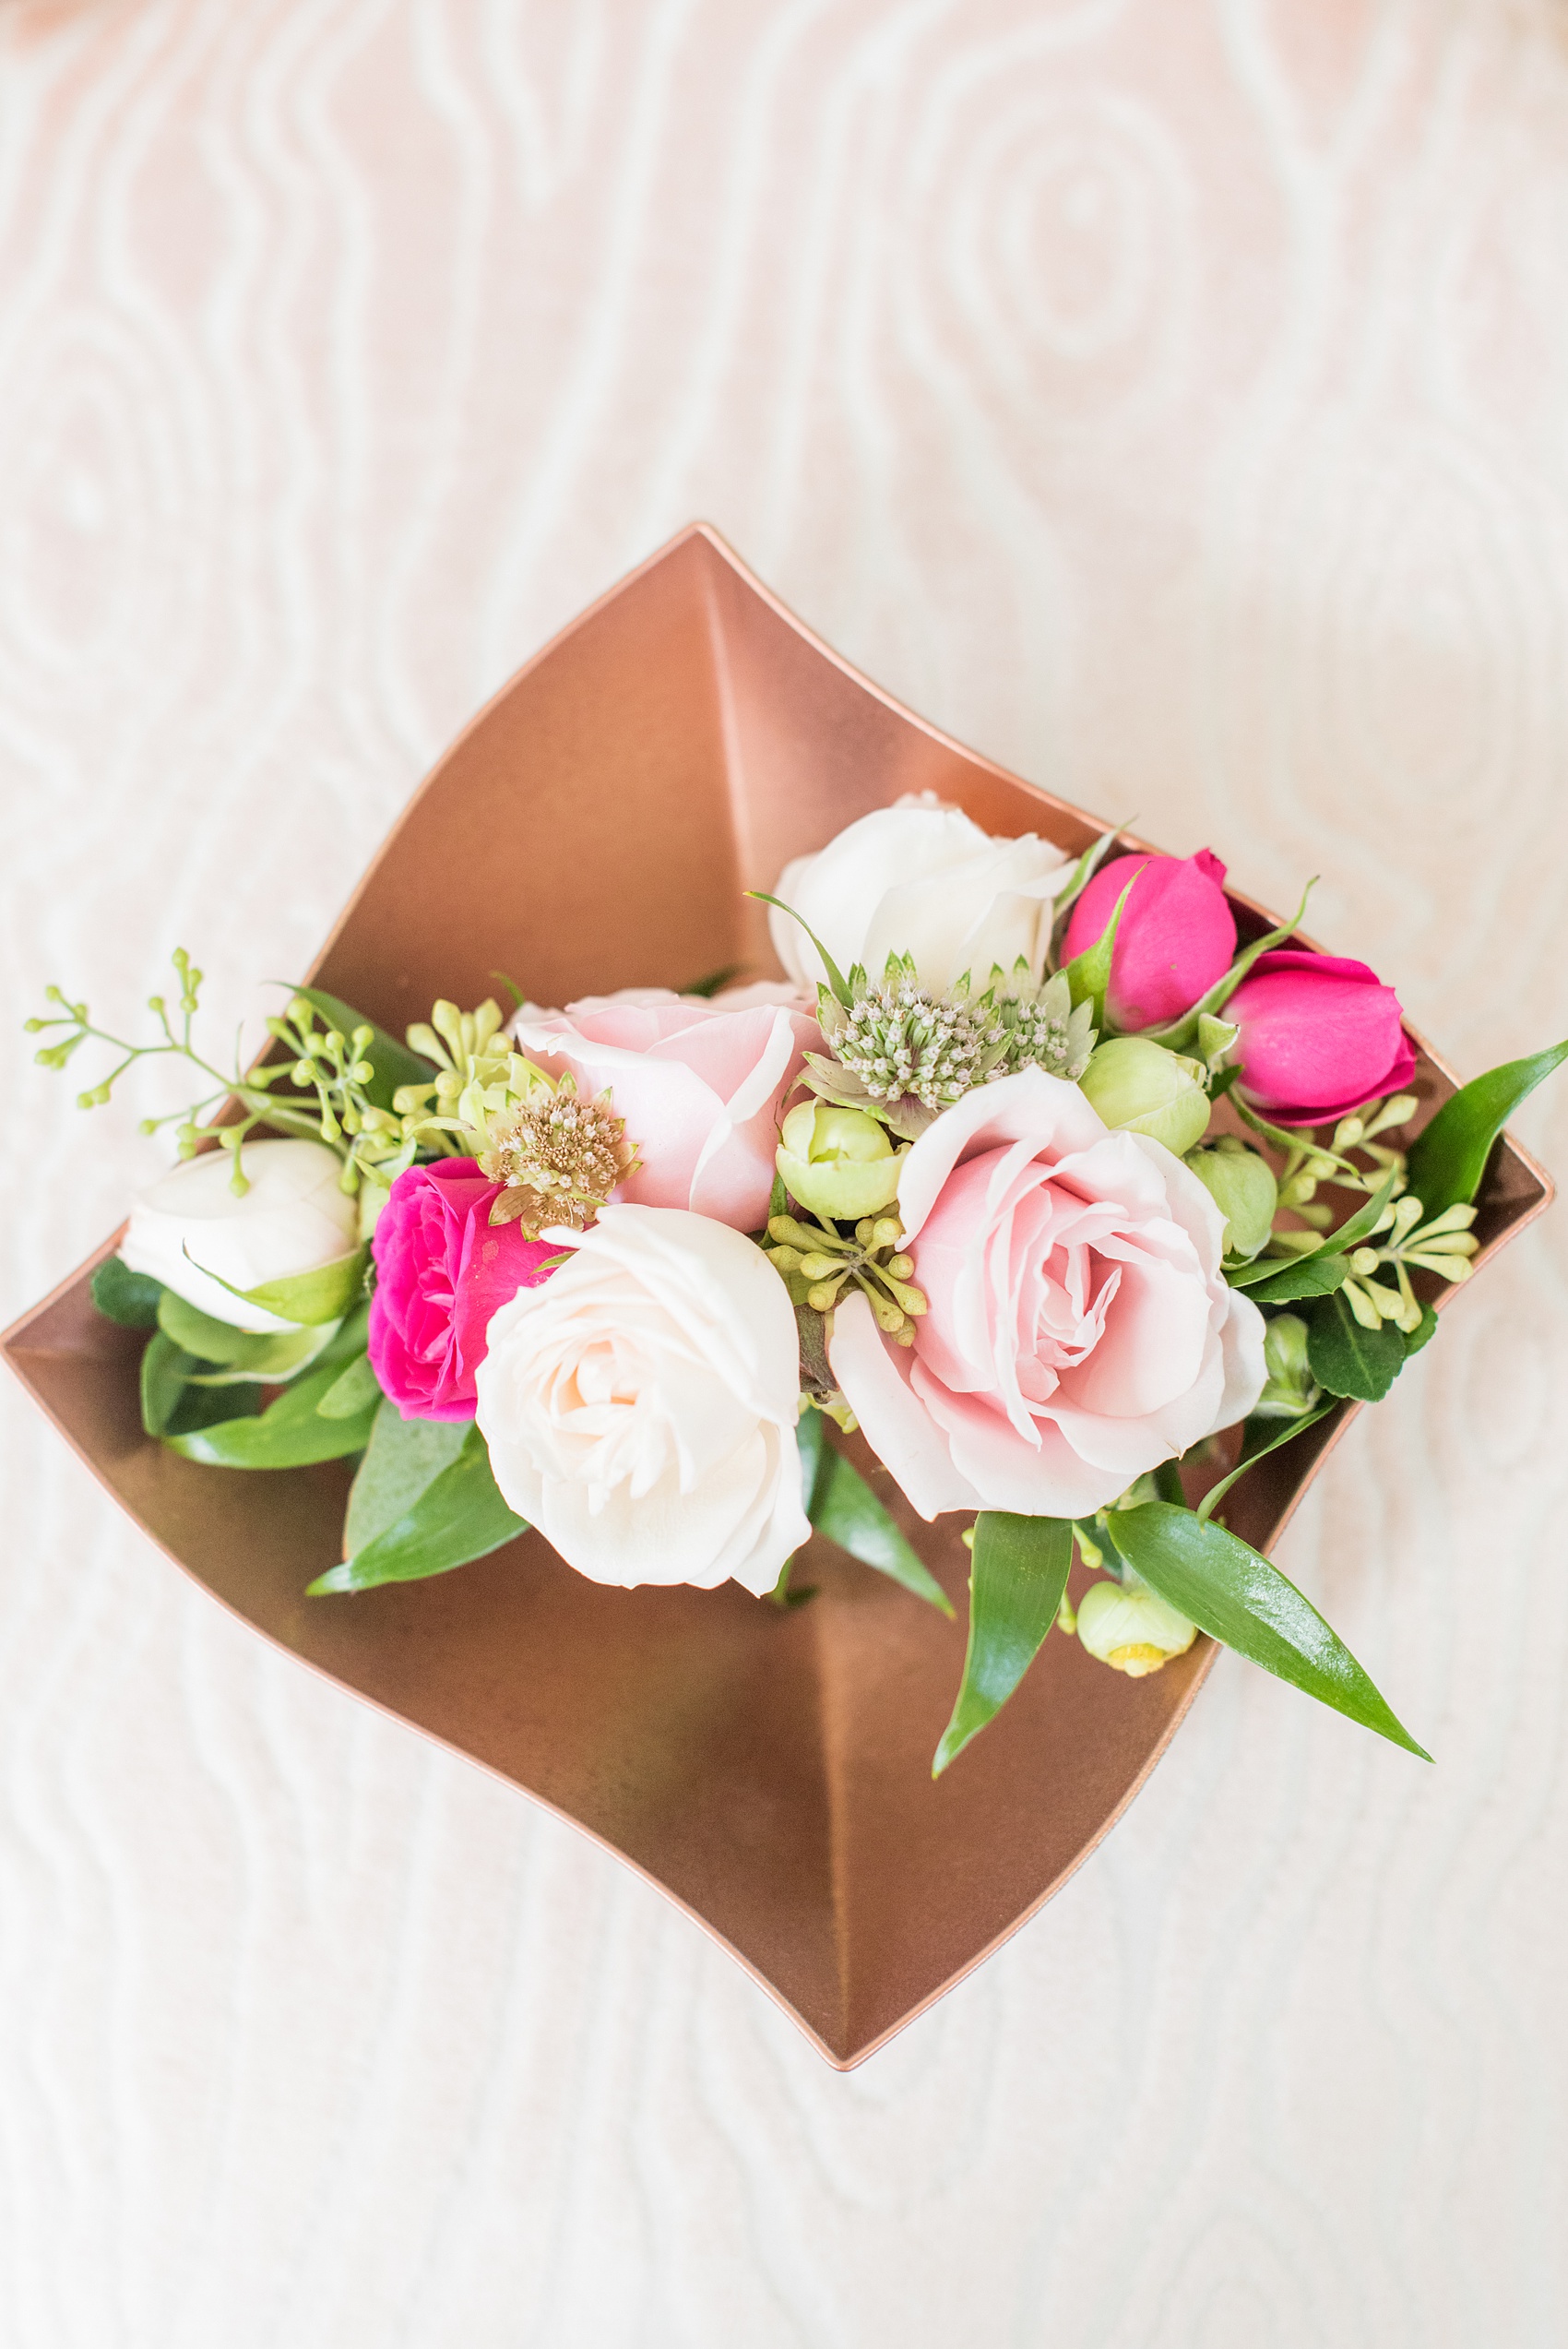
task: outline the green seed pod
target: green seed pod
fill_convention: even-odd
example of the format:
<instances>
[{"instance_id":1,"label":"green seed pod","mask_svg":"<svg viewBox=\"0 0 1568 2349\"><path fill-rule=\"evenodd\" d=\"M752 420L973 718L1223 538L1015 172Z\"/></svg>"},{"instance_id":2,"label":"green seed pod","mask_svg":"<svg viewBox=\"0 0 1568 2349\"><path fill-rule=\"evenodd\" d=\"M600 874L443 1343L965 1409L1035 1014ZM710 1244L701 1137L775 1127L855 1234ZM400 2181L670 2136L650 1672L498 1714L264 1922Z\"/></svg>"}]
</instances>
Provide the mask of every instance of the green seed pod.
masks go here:
<instances>
[{"instance_id":1,"label":"green seed pod","mask_svg":"<svg viewBox=\"0 0 1568 2349\"><path fill-rule=\"evenodd\" d=\"M1096 1048L1080 1080L1081 1089L1109 1127L1148 1135L1180 1157L1194 1147L1206 1129L1211 1110L1201 1065L1137 1035L1112 1038Z\"/></svg>"},{"instance_id":2,"label":"green seed pod","mask_svg":"<svg viewBox=\"0 0 1568 2349\"><path fill-rule=\"evenodd\" d=\"M1189 1152L1185 1163L1210 1193L1227 1220L1224 1247L1228 1257L1249 1261L1255 1258L1269 1240L1279 1195L1274 1174L1259 1152L1233 1137L1225 1137L1216 1143Z\"/></svg>"}]
</instances>

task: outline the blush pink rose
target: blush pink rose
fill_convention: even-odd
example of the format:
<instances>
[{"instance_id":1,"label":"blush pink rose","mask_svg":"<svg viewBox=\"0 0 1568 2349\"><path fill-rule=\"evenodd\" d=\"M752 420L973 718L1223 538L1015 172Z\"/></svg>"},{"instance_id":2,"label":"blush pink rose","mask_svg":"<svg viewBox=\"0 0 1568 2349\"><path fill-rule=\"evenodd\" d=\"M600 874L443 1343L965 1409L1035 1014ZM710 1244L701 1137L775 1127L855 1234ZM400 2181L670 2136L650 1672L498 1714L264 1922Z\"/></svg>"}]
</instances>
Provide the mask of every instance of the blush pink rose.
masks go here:
<instances>
[{"instance_id":1,"label":"blush pink rose","mask_svg":"<svg viewBox=\"0 0 1568 2349\"><path fill-rule=\"evenodd\" d=\"M1375 1098L1400 1091L1414 1072L1417 1057L1403 1031L1401 1008L1396 994L1363 962L1289 948L1261 957L1225 1007L1223 1016L1241 1030L1232 1052L1241 1070L1240 1086L1249 1102L1274 1122L1290 1126L1312 1125L1336 1119Z\"/></svg>"},{"instance_id":2,"label":"blush pink rose","mask_svg":"<svg viewBox=\"0 0 1568 2349\"><path fill-rule=\"evenodd\" d=\"M1063 960L1069 960L1099 941L1130 880L1134 885L1121 918L1113 948L1107 1009L1115 1027L1126 1033L1164 1024L1183 1015L1229 967L1238 945L1235 922L1223 890L1227 867L1205 849L1187 860L1160 855L1122 857L1098 871L1074 906L1063 942Z\"/></svg>"},{"instance_id":3,"label":"blush pink rose","mask_svg":"<svg viewBox=\"0 0 1568 2349\"><path fill-rule=\"evenodd\" d=\"M659 989L626 989L610 996L585 998L558 1012L526 1005L512 1025L517 1048L554 1078L570 1070L584 1094L612 1091L613 1110L639 1148L642 1163L614 1195L620 1202L695 1211L747 1232L764 1223L773 1183L781 1103L802 1069L804 1051L825 1049L819 1028L803 997L780 983L761 983L707 1000Z\"/></svg>"},{"instance_id":4,"label":"blush pink rose","mask_svg":"<svg viewBox=\"0 0 1568 2349\"><path fill-rule=\"evenodd\" d=\"M884 1340L862 1295L837 1307L828 1353L833 1370L871 1445L921 1514L990 1508L1033 1516L1083 1516L1116 1498L1135 1478L1250 1411L1265 1384L1263 1315L1222 1277L1225 1221L1208 1191L1176 1157L1149 1137L1108 1129L1075 1085L1032 1067L971 1091L914 1142L898 1189L916 1282L930 1301L909 1350Z\"/></svg>"},{"instance_id":5,"label":"blush pink rose","mask_svg":"<svg viewBox=\"0 0 1568 2349\"><path fill-rule=\"evenodd\" d=\"M473 1159L458 1158L409 1168L395 1180L371 1240L377 1277L369 1319L368 1356L378 1382L404 1418L469 1419L476 1412L475 1373L486 1355L489 1320L501 1305L548 1278L546 1260L562 1256L561 1246L525 1240L516 1223L490 1225L488 1210L503 1186L483 1177Z\"/></svg>"}]
</instances>

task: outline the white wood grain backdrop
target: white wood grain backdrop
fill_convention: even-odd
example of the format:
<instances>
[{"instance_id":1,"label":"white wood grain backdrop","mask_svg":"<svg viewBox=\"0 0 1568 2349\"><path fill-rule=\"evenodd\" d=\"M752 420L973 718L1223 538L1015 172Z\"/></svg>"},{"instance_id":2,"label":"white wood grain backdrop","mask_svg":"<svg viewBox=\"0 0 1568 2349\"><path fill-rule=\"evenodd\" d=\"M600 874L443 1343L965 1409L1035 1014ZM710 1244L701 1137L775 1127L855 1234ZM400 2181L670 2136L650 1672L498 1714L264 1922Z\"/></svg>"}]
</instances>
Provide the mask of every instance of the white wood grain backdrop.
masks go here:
<instances>
[{"instance_id":1,"label":"white wood grain backdrop","mask_svg":"<svg viewBox=\"0 0 1568 2349\"><path fill-rule=\"evenodd\" d=\"M1522 0L0 0L0 751L6 1316L66 1271L158 1162L119 1111L79 1116L14 1032L47 978L130 1008L180 940L208 966L220 1031L303 960L433 754L520 657L684 519L702 513L872 675L992 755L1185 851L1212 841L1247 888L1282 904L1318 869L1317 932L1396 977L1410 1014L1470 1070L1568 1031L1568 7ZM1510 1254L1334 1461L1283 1553L1440 1759L1430 1772L1227 1660L1151 1788L1092 1866L994 1962L856 2077L835 2077L700 1933L570 1831L266 1651L182 1581L97 1492L18 1392L0 1392L0 2338L9 2349L1556 2349L1568 2336L1563 1712L1567 1213ZM1521 1134L1568 1171L1568 1087L1521 1118Z\"/></svg>"}]
</instances>

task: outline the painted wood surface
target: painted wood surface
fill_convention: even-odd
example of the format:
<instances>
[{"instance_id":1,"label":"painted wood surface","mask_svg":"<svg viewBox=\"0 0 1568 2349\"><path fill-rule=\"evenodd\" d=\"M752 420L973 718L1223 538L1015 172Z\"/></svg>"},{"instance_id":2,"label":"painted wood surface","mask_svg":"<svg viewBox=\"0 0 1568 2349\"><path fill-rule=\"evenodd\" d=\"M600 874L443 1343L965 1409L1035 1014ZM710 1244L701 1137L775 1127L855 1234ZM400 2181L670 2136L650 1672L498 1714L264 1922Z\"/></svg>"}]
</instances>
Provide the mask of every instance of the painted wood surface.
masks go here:
<instances>
[{"instance_id":1,"label":"painted wood surface","mask_svg":"<svg viewBox=\"0 0 1568 2349\"><path fill-rule=\"evenodd\" d=\"M1550 0L9 0L0 13L0 1000L13 1023L52 979L130 1019L180 942L208 969L218 1034L266 1008L252 981L297 972L432 756L522 656L686 519L706 514L812 623L893 691L996 757L1185 852L1211 841L1247 891L1281 904L1316 870L1315 932L1397 981L1410 1016L1469 1072L1568 1031L1568 9ZM1228 1660L1134 1813L1061 1899L977 1977L856 2076L835 2077L697 1930L572 1832L263 1650L161 1562L15 1392L0 1393L0 2337L9 2349L944 2349L955 2342L1062 2349L1557 2349L1568 2298L1563 1707L1568 1674L1568 1223L1560 1211L1520 1242L1334 1460L1281 1554L1439 1758L1430 1772ZM0 1308L8 1318L75 1264L161 1161L118 1109L79 1115L8 1026ZM1568 1091L1521 1118L1521 1139L1568 1170Z\"/></svg>"}]
</instances>

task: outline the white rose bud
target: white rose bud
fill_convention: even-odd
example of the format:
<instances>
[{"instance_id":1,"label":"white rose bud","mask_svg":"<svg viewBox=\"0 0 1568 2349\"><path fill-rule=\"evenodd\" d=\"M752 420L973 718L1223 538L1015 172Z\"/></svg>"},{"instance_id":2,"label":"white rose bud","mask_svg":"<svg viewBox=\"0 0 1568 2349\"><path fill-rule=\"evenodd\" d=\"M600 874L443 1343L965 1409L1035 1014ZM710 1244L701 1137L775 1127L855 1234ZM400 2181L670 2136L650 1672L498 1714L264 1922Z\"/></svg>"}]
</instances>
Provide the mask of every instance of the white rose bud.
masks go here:
<instances>
[{"instance_id":1,"label":"white rose bud","mask_svg":"<svg viewBox=\"0 0 1568 2349\"><path fill-rule=\"evenodd\" d=\"M802 1206L820 1216L855 1220L878 1213L893 1204L907 1148L896 1152L885 1127L863 1112L832 1106L821 1102L800 1103L783 1121L776 1163L790 1195Z\"/></svg>"},{"instance_id":2,"label":"white rose bud","mask_svg":"<svg viewBox=\"0 0 1568 2349\"><path fill-rule=\"evenodd\" d=\"M1131 1578L1125 1584L1099 1580L1087 1592L1077 1609L1077 1631L1081 1643L1095 1658L1133 1677L1146 1676L1189 1648L1196 1636L1195 1626L1143 1583Z\"/></svg>"},{"instance_id":3,"label":"white rose bud","mask_svg":"<svg viewBox=\"0 0 1568 2349\"><path fill-rule=\"evenodd\" d=\"M789 864L771 892L817 935L844 973L857 961L879 980L890 952L913 956L922 987L940 995L968 972L980 990L988 983L993 964L1011 973L1020 956L1039 977L1053 920L1053 900L1074 870L1060 848L1033 833L1012 839L989 836L967 816L924 793L867 815L849 826L820 852ZM826 973L801 923L772 908L769 918L773 944L787 972L802 985L814 987Z\"/></svg>"},{"instance_id":4,"label":"white rose bud","mask_svg":"<svg viewBox=\"0 0 1568 2349\"><path fill-rule=\"evenodd\" d=\"M279 1332L295 1326L230 1294L270 1282L314 1270L352 1253L358 1244L358 1202L340 1189L341 1161L327 1146L303 1138L247 1142L242 1163L250 1188L241 1197L232 1190L232 1156L220 1150L181 1163L137 1197L119 1254L129 1269L153 1277L204 1314L249 1333Z\"/></svg>"},{"instance_id":5,"label":"white rose bud","mask_svg":"<svg viewBox=\"0 0 1568 2349\"><path fill-rule=\"evenodd\" d=\"M1138 1036L1116 1037L1096 1048L1080 1080L1082 1090L1108 1127L1148 1135L1181 1158L1194 1146L1207 1127L1211 1106L1201 1064Z\"/></svg>"},{"instance_id":6,"label":"white rose bud","mask_svg":"<svg viewBox=\"0 0 1568 2349\"><path fill-rule=\"evenodd\" d=\"M614 1204L583 1235L567 1234L575 1253L548 1281L503 1305L489 1322L486 1356L477 1371L477 1415L498 1485L509 1507L540 1531L565 1561L593 1580L622 1586L688 1583L709 1589L733 1578L760 1597L773 1589L785 1560L808 1539L796 1429L800 1399L798 1331L787 1289L758 1247L728 1225L686 1210Z\"/></svg>"}]
</instances>

